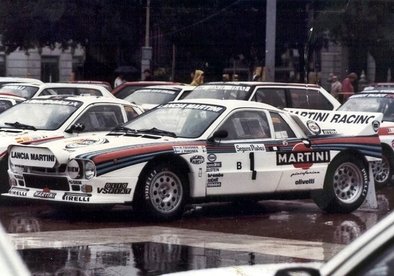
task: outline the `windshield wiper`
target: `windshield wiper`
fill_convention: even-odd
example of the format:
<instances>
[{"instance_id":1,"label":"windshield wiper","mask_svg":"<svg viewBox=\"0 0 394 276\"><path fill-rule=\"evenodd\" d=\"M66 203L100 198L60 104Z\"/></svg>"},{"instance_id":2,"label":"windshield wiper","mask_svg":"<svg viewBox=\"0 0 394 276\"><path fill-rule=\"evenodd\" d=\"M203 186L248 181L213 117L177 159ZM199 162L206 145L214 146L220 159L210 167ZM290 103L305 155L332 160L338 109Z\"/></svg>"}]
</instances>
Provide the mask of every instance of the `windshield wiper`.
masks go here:
<instances>
[{"instance_id":1,"label":"windshield wiper","mask_svg":"<svg viewBox=\"0 0 394 276\"><path fill-rule=\"evenodd\" d=\"M138 133L155 134L163 136L167 136L176 138L178 136L173 132L172 132L164 130L159 129L155 127L154 127L150 129L142 129L138 130Z\"/></svg>"},{"instance_id":2,"label":"windshield wiper","mask_svg":"<svg viewBox=\"0 0 394 276\"><path fill-rule=\"evenodd\" d=\"M16 121L17 122L12 123L8 122L3 123L6 125L7 125L20 129L37 130L34 126L21 123L20 123Z\"/></svg>"},{"instance_id":3,"label":"windshield wiper","mask_svg":"<svg viewBox=\"0 0 394 276\"><path fill-rule=\"evenodd\" d=\"M134 129L132 129L122 125L118 125L120 126L117 126L111 130L110 134L113 133L120 132L124 132L126 134L131 134L136 135L137 133L138 132Z\"/></svg>"}]
</instances>

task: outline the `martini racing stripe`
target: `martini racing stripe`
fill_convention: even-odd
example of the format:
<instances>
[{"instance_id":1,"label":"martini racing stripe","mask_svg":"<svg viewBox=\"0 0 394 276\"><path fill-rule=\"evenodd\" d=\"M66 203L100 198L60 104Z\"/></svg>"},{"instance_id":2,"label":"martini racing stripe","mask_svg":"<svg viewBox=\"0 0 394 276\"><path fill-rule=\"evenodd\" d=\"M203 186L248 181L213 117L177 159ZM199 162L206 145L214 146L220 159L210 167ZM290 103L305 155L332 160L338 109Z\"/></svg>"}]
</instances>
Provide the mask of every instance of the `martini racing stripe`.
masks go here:
<instances>
[{"instance_id":1,"label":"martini racing stripe","mask_svg":"<svg viewBox=\"0 0 394 276\"><path fill-rule=\"evenodd\" d=\"M97 176L99 176L106 173L126 167L140 163L146 162L151 160L157 156L163 154L170 153L173 151L162 151L158 152L150 153L147 154L130 156L125 158L119 159L115 162L111 161L113 160L103 163L99 164L96 167L97 172Z\"/></svg>"},{"instance_id":2,"label":"martini racing stripe","mask_svg":"<svg viewBox=\"0 0 394 276\"><path fill-rule=\"evenodd\" d=\"M326 144L322 145L314 146L313 149L337 150L339 151L344 150L351 148L352 148L356 149L365 155L380 158L382 157L382 151L380 146L378 147L365 145L353 144Z\"/></svg>"}]
</instances>

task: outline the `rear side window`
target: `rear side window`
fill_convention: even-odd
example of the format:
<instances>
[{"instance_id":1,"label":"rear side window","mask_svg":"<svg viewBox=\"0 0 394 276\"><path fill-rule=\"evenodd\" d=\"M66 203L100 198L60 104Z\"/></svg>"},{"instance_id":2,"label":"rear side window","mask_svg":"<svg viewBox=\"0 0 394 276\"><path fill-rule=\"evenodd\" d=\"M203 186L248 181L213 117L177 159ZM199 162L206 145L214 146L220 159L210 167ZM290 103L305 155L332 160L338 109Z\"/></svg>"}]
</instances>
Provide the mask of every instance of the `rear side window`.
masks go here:
<instances>
[{"instance_id":1,"label":"rear side window","mask_svg":"<svg viewBox=\"0 0 394 276\"><path fill-rule=\"evenodd\" d=\"M121 109L119 106L111 105L98 105L89 108L78 120L77 123L82 123L85 127L83 131L85 132L100 131L108 131L112 129L118 125L118 124L123 123L123 117Z\"/></svg>"},{"instance_id":2,"label":"rear side window","mask_svg":"<svg viewBox=\"0 0 394 276\"><path fill-rule=\"evenodd\" d=\"M283 108L288 107L286 103L285 90L280 88L259 88L256 92L253 98L253 101L269 104L275 107L279 108Z\"/></svg>"},{"instance_id":3,"label":"rear side window","mask_svg":"<svg viewBox=\"0 0 394 276\"><path fill-rule=\"evenodd\" d=\"M292 108L312 109L327 110L331 110L333 109L333 105L327 100L321 92L317 90L305 89L289 89L289 94Z\"/></svg>"},{"instance_id":4,"label":"rear side window","mask_svg":"<svg viewBox=\"0 0 394 276\"><path fill-rule=\"evenodd\" d=\"M0 100L0 113L7 109L11 107L12 105L11 101L5 100Z\"/></svg>"},{"instance_id":5,"label":"rear side window","mask_svg":"<svg viewBox=\"0 0 394 276\"><path fill-rule=\"evenodd\" d=\"M287 123L278 113L270 112L270 114L272 119L273 127L274 125L275 137L277 139L284 139L297 137L293 131Z\"/></svg>"}]
</instances>

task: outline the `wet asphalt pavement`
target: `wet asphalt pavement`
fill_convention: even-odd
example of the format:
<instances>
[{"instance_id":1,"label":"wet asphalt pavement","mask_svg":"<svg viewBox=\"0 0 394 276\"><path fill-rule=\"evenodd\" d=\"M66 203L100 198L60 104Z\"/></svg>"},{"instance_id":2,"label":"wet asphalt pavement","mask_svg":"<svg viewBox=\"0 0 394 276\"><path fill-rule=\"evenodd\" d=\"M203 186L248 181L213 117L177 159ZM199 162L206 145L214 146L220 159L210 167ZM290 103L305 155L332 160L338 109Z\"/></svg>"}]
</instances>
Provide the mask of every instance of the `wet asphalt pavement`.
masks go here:
<instances>
[{"instance_id":1,"label":"wet asphalt pavement","mask_svg":"<svg viewBox=\"0 0 394 276\"><path fill-rule=\"evenodd\" d=\"M48 205L34 202L8 201L0 204L0 220L10 236L30 271L36 275L158 275L164 273L223 266L287 262L325 261L372 226L389 212L394 207L394 187L387 187L377 192L378 209L361 209L351 214L324 214L311 200L263 201L253 204L214 203L193 206L186 211L182 219L171 222L157 222L147 221L134 214L131 207L118 206L111 210L89 211L74 210L70 212L55 209Z\"/></svg>"}]
</instances>

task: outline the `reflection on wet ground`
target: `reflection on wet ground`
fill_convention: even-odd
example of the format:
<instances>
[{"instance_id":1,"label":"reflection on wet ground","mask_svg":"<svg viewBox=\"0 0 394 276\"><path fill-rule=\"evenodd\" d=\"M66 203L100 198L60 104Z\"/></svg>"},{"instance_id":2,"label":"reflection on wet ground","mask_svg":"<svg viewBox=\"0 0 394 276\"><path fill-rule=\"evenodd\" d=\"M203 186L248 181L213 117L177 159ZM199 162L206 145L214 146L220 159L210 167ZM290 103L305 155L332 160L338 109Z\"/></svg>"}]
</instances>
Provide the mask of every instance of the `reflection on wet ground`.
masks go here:
<instances>
[{"instance_id":1,"label":"reflection on wet ground","mask_svg":"<svg viewBox=\"0 0 394 276\"><path fill-rule=\"evenodd\" d=\"M20 253L30 271L35 275L159 275L165 273L207 268L224 267L238 265L248 265L269 263L292 262L302 262L306 260L295 258L289 258L277 256L258 254L251 252L238 252L205 248L175 245L149 242L143 243L94 245L62 248L21 250Z\"/></svg>"},{"instance_id":2,"label":"reflection on wet ground","mask_svg":"<svg viewBox=\"0 0 394 276\"><path fill-rule=\"evenodd\" d=\"M311 200L277 201L261 201L257 203L214 203L191 206L180 220L169 222L160 222L147 221L136 215L130 207L119 206L111 210L90 211L74 209L72 211L58 210L44 204L7 202L0 205L0 221L13 238L16 245L31 271L36 275L152 275L170 272L233 265L321 260L326 260L375 224L391 210L394 203L394 187L390 186L378 191L378 209L361 209L351 214L324 214ZM57 242L72 232L110 230L109 228L117 230L124 228L125 232L142 232L153 231L150 239L140 240L122 240L124 234L116 233L108 235L116 240L102 240L97 232L90 234L99 236L99 241L94 243L86 240L89 235L77 234L74 241L72 237L67 243ZM304 257L311 251L311 244L317 252L316 258ZM161 238L164 231L171 234L163 241ZM48 242L35 247L39 240ZM241 243L250 239L249 246ZM206 232L206 236L199 236L200 232ZM194 237L194 241L187 240L188 237ZM292 250L289 244L296 245ZM84 241L78 241L78 235Z\"/></svg>"}]
</instances>

